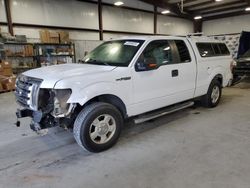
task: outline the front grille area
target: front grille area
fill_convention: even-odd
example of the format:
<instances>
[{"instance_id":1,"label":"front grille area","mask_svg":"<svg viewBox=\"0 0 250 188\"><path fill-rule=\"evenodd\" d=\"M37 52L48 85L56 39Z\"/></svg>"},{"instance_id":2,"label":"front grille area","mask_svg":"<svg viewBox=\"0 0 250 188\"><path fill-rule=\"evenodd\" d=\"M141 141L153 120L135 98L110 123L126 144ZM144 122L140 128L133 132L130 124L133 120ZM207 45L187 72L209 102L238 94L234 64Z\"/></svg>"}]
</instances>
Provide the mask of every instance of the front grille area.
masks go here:
<instances>
[{"instance_id":1,"label":"front grille area","mask_svg":"<svg viewBox=\"0 0 250 188\"><path fill-rule=\"evenodd\" d=\"M37 110L38 97L40 84L41 84L42 80L37 79L21 75L17 78L16 85L16 89L15 94L17 102L22 106L33 110Z\"/></svg>"}]
</instances>

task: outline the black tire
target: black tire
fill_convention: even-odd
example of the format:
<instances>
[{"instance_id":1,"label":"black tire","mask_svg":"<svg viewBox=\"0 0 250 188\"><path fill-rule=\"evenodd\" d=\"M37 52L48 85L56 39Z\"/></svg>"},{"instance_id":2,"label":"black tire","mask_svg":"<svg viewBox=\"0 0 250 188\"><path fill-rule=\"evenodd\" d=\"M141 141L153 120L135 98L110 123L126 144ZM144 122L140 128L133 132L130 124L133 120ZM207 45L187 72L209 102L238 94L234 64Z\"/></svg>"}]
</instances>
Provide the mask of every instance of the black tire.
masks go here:
<instances>
[{"instance_id":1,"label":"black tire","mask_svg":"<svg viewBox=\"0 0 250 188\"><path fill-rule=\"evenodd\" d=\"M222 87L220 82L216 79L214 79L210 84L208 91L206 95L202 97L202 102L203 106L208 107L206 108L211 108L215 107L219 104L222 92ZM217 86L219 93L218 99L216 101L214 100L213 99L212 95L213 91Z\"/></svg>"},{"instance_id":2,"label":"black tire","mask_svg":"<svg viewBox=\"0 0 250 188\"><path fill-rule=\"evenodd\" d=\"M106 150L110 148L117 142L120 135L123 124L123 119L121 114L119 110L112 105L107 103L101 102L95 102L83 108L83 109L78 115L74 123L73 134L74 132L74 137L78 144L83 148L88 151L93 152L100 152ZM106 143L95 143L98 141L92 139L90 135L92 133L90 133L94 124L94 120L98 119L97 121L102 122L97 118L106 115L110 116L114 119L111 120L114 121L115 125L115 131L113 131L110 137ZM98 128L94 126L94 130ZM96 139L99 137L97 135ZM101 141L101 137L100 135L100 139ZM100 129L99 127L98 130Z\"/></svg>"}]
</instances>

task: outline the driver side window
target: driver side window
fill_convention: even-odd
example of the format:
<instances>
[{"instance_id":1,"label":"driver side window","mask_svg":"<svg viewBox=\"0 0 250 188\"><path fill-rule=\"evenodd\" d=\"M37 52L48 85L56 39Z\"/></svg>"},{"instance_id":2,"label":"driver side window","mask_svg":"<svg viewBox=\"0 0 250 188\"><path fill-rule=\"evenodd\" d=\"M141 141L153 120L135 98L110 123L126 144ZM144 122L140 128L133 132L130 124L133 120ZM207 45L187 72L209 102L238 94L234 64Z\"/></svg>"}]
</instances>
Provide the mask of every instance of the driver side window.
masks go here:
<instances>
[{"instance_id":1,"label":"driver side window","mask_svg":"<svg viewBox=\"0 0 250 188\"><path fill-rule=\"evenodd\" d=\"M158 41L153 41L150 43L148 45L144 50L139 59L140 62L143 63L156 63L158 67L164 64L170 64L174 61L173 60L171 49L171 46L170 46L168 41L164 40L156 40Z\"/></svg>"}]
</instances>

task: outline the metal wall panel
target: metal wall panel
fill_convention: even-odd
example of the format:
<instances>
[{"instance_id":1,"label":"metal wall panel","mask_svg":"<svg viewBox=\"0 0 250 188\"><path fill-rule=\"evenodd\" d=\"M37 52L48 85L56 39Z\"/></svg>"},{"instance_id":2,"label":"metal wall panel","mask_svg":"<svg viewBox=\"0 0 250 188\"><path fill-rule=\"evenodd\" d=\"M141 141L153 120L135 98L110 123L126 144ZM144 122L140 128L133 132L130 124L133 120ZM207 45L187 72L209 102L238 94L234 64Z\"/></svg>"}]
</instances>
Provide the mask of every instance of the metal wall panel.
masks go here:
<instances>
[{"instance_id":1,"label":"metal wall panel","mask_svg":"<svg viewBox=\"0 0 250 188\"><path fill-rule=\"evenodd\" d=\"M191 21L179 18L171 17L166 16L158 15L157 29L157 33L160 34L177 35L186 35L190 33L193 33L193 22Z\"/></svg>"},{"instance_id":2,"label":"metal wall panel","mask_svg":"<svg viewBox=\"0 0 250 188\"><path fill-rule=\"evenodd\" d=\"M234 33L239 33L242 31L250 31L250 15L242 15L244 16L239 16L227 18L212 20L203 22L203 26L202 31L207 35L229 34Z\"/></svg>"},{"instance_id":3,"label":"metal wall panel","mask_svg":"<svg viewBox=\"0 0 250 188\"><path fill-rule=\"evenodd\" d=\"M153 15L154 14L137 11L111 7L105 6L103 8L103 26L105 30L125 31L134 32L149 33L153 33Z\"/></svg>"},{"instance_id":4,"label":"metal wall panel","mask_svg":"<svg viewBox=\"0 0 250 188\"><path fill-rule=\"evenodd\" d=\"M6 13L4 4L4 0L0 0L0 22L7 22Z\"/></svg>"},{"instance_id":5,"label":"metal wall panel","mask_svg":"<svg viewBox=\"0 0 250 188\"><path fill-rule=\"evenodd\" d=\"M19 23L36 24L40 25L61 26L74 27L85 28L98 29L98 6L95 4L69 0L36 0L11 0L11 4L12 18L13 22Z\"/></svg>"},{"instance_id":6,"label":"metal wall panel","mask_svg":"<svg viewBox=\"0 0 250 188\"><path fill-rule=\"evenodd\" d=\"M83 59L85 55L86 52L88 52L88 53L96 47L102 43L102 41L96 40L76 40L78 41L74 41L76 54L75 53L76 57L77 63L79 59Z\"/></svg>"},{"instance_id":7,"label":"metal wall panel","mask_svg":"<svg viewBox=\"0 0 250 188\"><path fill-rule=\"evenodd\" d=\"M125 36L130 36L132 35L125 34L121 34L123 33L119 34L105 33L104 34L104 40L108 40L115 39Z\"/></svg>"},{"instance_id":8,"label":"metal wall panel","mask_svg":"<svg viewBox=\"0 0 250 188\"><path fill-rule=\"evenodd\" d=\"M8 32L8 27L6 26L0 26L1 30L1 32Z\"/></svg>"}]
</instances>

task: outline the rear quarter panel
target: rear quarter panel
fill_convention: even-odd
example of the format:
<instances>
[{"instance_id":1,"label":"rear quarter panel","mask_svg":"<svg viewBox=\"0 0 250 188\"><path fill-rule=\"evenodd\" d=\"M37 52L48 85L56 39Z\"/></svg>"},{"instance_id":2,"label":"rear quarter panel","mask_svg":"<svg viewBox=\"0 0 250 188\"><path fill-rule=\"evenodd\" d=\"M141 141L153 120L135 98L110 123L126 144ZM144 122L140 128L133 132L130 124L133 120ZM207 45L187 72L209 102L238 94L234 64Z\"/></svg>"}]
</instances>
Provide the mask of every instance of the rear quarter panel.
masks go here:
<instances>
[{"instance_id":1,"label":"rear quarter panel","mask_svg":"<svg viewBox=\"0 0 250 188\"><path fill-rule=\"evenodd\" d=\"M206 94L208 90L210 84L213 79L216 75L222 75L223 79L222 87L226 87L227 86L229 82L232 77L232 74L230 69L230 65L232 61L233 60L231 55L222 56L208 57L201 57L201 56L196 45L196 42L212 42L210 41L190 41L193 47L194 53L196 54L197 64L197 77L196 86L195 97L198 97Z\"/></svg>"}]
</instances>

